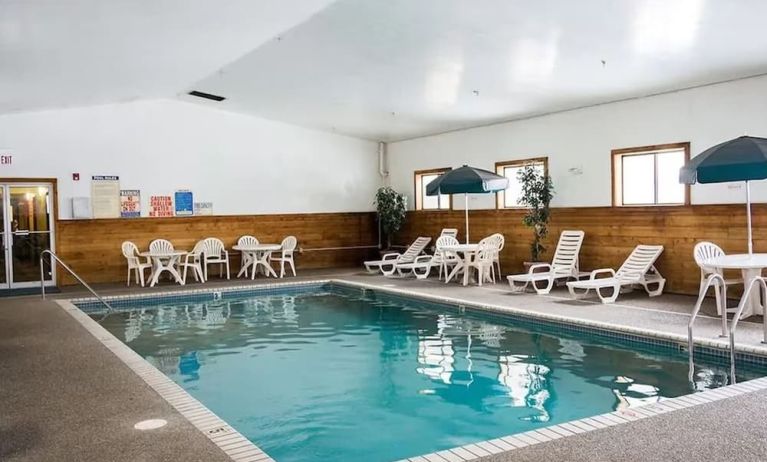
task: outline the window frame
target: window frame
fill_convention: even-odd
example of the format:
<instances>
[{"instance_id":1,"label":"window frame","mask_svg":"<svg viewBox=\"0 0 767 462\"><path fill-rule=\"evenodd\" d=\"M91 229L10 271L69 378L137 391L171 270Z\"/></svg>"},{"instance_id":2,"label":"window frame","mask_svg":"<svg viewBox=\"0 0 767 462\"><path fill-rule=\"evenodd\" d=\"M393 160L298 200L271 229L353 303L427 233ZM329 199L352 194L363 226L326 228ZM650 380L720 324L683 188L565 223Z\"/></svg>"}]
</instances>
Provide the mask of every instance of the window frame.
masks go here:
<instances>
[{"instance_id":1,"label":"window frame","mask_svg":"<svg viewBox=\"0 0 767 462\"><path fill-rule=\"evenodd\" d=\"M679 203L657 203L658 185L657 155L665 151L674 151L683 150L685 163L689 162L690 158L690 142L679 142L627 148L613 149L610 156L611 168L611 186L612 207L662 207L685 206L690 205L690 185L684 185L684 201ZM635 155L646 155L649 154L656 154L654 160L655 164L654 175L655 203L639 204L623 204L623 183L622 179L624 175L622 161L623 157ZM619 162L620 162L620 172L617 171ZM620 173L620 181L618 181L618 173Z\"/></svg>"},{"instance_id":2,"label":"window frame","mask_svg":"<svg viewBox=\"0 0 767 462\"><path fill-rule=\"evenodd\" d=\"M422 188L419 188L419 177L431 174L444 174L453 169L450 167L443 168L436 168L419 170L415 170L413 175L414 195L414 211L434 212L443 211L453 211L452 194L447 194L448 198L448 208L431 208L423 209L423 203Z\"/></svg>"},{"instance_id":3,"label":"window frame","mask_svg":"<svg viewBox=\"0 0 767 462\"><path fill-rule=\"evenodd\" d=\"M499 175L503 176L503 169L509 167L519 167L533 163L542 163L544 170L544 176L549 174L548 156L541 156L543 157L538 157L505 161L495 162L495 173ZM524 209L525 207L521 205L507 206L505 204L505 190L496 193L496 209L505 209L509 210L518 209Z\"/></svg>"}]
</instances>

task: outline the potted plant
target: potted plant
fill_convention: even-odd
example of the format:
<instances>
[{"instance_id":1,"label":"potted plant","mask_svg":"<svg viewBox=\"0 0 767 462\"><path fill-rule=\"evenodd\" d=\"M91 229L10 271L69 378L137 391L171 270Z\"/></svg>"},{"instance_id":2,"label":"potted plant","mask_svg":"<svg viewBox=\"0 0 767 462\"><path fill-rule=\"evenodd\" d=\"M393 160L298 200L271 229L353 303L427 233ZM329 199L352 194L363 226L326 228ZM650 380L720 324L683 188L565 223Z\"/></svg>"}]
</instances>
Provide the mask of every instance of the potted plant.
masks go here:
<instances>
[{"instance_id":1,"label":"potted plant","mask_svg":"<svg viewBox=\"0 0 767 462\"><path fill-rule=\"evenodd\" d=\"M402 227L405 221L407 205L406 196L399 193L390 187L382 187L377 190L374 203L377 208L377 215L379 223L379 230L385 234L386 238L386 248L390 250L392 243L392 238Z\"/></svg>"},{"instance_id":2,"label":"potted plant","mask_svg":"<svg viewBox=\"0 0 767 462\"><path fill-rule=\"evenodd\" d=\"M518 172L517 177L521 185L521 194L517 203L528 208L522 222L533 230L533 239L530 246L531 256L531 262L525 262L525 268L528 269L530 265L540 261L542 255L546 249L542 243L548 233L548 225L550 217L550 203L554 194L553 184L550 177L541 172L541 168L529 163Z\"/></svg>"}]
</instances>

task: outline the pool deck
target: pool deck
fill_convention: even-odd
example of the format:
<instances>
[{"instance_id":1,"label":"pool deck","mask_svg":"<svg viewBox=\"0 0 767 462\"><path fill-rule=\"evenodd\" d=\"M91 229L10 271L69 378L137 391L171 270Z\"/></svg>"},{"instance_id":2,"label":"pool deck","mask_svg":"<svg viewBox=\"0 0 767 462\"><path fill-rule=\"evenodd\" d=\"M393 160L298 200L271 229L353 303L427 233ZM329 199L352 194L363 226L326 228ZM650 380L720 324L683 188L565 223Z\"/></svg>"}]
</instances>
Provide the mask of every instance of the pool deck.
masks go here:
<instances>
[{"instance_id":1,"label":"pool deck","mask_svg":"<svg viewBox=\"0 0 767 462\"><path fill-rule=\"evenodd\" d=\"M224 461L230 458L184 418L99 341L53 301L43 301L37 296L0 298L0 461L72 460L87 461L138 461L145 460ZM746 461L767 459L767 427L761 423L767 413L767 391L756 391L648 418L543 443L487 457L491 461L562 460L689 460ZM547 316L566 317L575 321L644 330L677 337L684 336L694 298L687 296L667 295L651 299L639 292L623 296L613 305L571 300L564 289L557 289L548 296L510 294L504 284L464 287L432 280L394 279L368 275L358 269L306 271L298 278L287 278L279 282L335 279L429 296L444 297ZM100 294L113 295L271 283L273 279L214 281L182 287L167 283L155 288L127 288L119 285L96 286ZM739 324L737 342L740 348L767 354L767 348L761 344L762 329L761 318L753 317ZM718 337L721 324L712 302L706 302L695 337L724 344ZM141 432L132 427L137 421L158 417L170 422L160 430ZM74 286L50 297L65 299L89 295Z\"/></svg>"}]
</instances>

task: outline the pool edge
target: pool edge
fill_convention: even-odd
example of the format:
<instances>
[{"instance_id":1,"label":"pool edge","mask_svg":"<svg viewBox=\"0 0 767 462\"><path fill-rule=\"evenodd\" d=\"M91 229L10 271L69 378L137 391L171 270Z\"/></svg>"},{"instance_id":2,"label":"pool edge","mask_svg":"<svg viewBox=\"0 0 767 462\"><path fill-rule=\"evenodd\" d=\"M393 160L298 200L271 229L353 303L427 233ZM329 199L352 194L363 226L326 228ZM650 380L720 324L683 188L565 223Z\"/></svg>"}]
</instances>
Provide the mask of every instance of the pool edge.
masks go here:
<instances>
[{"instance_id":1,"label":"pool edge","mask_svg":"<svg viewBox=\"0 0 767 462\"><path fill-rule=\"evenodd\" d=\"M767 389L767 376L749 381L666 399L658 402L596 415L563 423L403 459L410 462L451 462L470 461L497 454L508 453L518 449L576 435L717 401L743 394ZM91 297L66 300L56 300L57 304L70 314L193 425L197 428L233 460L239 462L275 462L268 454L197 400L81 310L73 303L91 301ZM120 299L138 300L144 298L242 290L256 291L319 284L336 284L468 307L475 310L509 314L549 321L579 325L593 329L614 331L686 344L687 338L683 335L549 314L513 307L484 303L452 297L447 297L335 278L323 278L318 280L284 282L259 285L240 285L210 289L177 290L137 295L119 295L105 298L109 300ZM726 342L696 337L694 344L711 347L718 350L729 348ZM736 344L736 350L745 354L765 358L767 350Z\"/></svg>"}]
</instances>

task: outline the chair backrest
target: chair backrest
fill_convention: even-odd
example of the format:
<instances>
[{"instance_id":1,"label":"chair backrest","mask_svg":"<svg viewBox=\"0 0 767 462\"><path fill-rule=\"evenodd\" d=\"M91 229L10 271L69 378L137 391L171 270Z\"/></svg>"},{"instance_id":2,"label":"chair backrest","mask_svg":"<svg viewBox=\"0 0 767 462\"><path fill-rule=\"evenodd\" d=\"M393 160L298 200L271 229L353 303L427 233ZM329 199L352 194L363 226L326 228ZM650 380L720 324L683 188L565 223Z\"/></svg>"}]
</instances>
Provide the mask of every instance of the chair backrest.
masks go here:
<instances>
[{"instance_id":1,"label":"chair backrest","mask_svg":"<svg viewBox=\"0 0 767 462\"><path fill-rule=\"evenodd\" d=\"M443 247L448 246L459 245L459 242L455 236L443 235L437 238L436 245L436 250L441 251Z\"/></svg>"},{"instance_id":2,"label":"chair backrest","mask_svg":"<svg viewBox=\"0 0 767 462\"><path fill-rule=\"evenodd\" d=\"M150 252L155 252L159 253L168 252L174 252L174 247L170 241L163 239L156 239L151 242L149 246Z\"/></svg>"},{"instance_id":3,"label":"chair backrest","mask_svg":"<svg viewBox=\"0 0 767 462\"><path fill-rule=\"evenodd\" d=\"M619 269L616 273L616 277L621 279L638 280L642 278L653 266L655 262L665 248L661 245L637 245L628 258Z\"/></svg>"},{"instance_id":4,"label":"chair backrest","mask_svg":"<svg viewBox=\"0 0 767 462\"><path fill-rule=\"evenodd\" d=\"M208 257L217 257L221 255L225 249L224 243L220 239L213 237L208 237L202 241L202 252Z\"/></svg>"},{"instance_id":5,"label":"chair backrest","mask_svg":"<svg viewBox=\"0 0 767 462\"><path fill-rule=\"evenodd\" d=\"M455 228L443 228L441 232L440 237L446 236L450 236L456 238L457 238L458 230Z\"/></svg>"},{"instance_id":6,"label":"chair backrest","mask_svg":"<svg viewBox=\"0 0 767 462\"><path fill-rule=\"evenodd\" d=\"M204 252L205 244L205 240L201 240L196 242L191 252L192 254L197 255L198 255Z\"/></svg>"},{"instance_id":7,"label":"chair backrest","mask_svg":"<svg viewBox=\"0 0 767 462\"><path fill-rule=\"evenodd\" d=\"M419 256L430 242L432 238L423 236L417 238L399 258L398 256L398 261L403 262L410 262L415 260L415 258Z\"/></svg>"},{"instance_id":8,"label":"chair backrest","mask_svg":"<svg viewBox=\"0 0 767 462\"><path fill-rule=\"evenodd\" d=\"M693 253L696 264L700 267L703 274L708 274L716 271L714 268L706 265L706 262L717 257L724 256L725 252L720 247L713 243L703 241L705 242L700 242L695 245Z\"/></svg>"},{"instance_id":9,"label":"chair backrest","mask_svg":"<svg viewBox=\"0 0 767 462\"><path fill-rule=\"evenodd\" d=\"M237 242L238 246L243 246L245 247L258 245L259 243L258 239L256 237L248 235L244 235L239 238Z\"/></svg>"},{"instance_id":10,"label":"chair backrest","mask_svg":"<svg viewBox=\"0 0 767 462\"><path fill-rule=\"evenodd\" d=\"M121 246L122 253L124 257L128 259L132 258L136 258L138 253L138 248L133 242L129 241L124 241Z\"/></svg>"},{"instance_id":11,"label":"chair backrest","mask_svg":"<svg viewBox=\"0 0 767 462\"><path fill-rule=\"evenodd\" d=\"M580 230L564 230L561 234L552 261L552 266L556 269L577 269L580 249L582 245L585 233Z\"/></svg>"},{"instance_id":12,"label":"chair backrest","mask_svg":"<svg viewBox=\"0 0 767 462\"><path fill-rule=\"evenodd\" d=\"M291 255L295 249L297 245L297 238L294 236L286 236L281 243L282 250L283 254L287 255Z\"/></svg>"},{"instance_id":13,"label":"chair backrest","mask_svg":"<svg viewBox=\"0 0 767 462\"><path fill-rule=\"evenodd\" d=\"M491 234L490 238L494 244L498 254L504 248L505 242L505 238L504 234L496 233L492 235Z\"/></svg>"},{"instance_id":14,"label":"chair backrest","mask_svg":"<svg viewBox=\"0 0 767 462\"><path fill-rule=\"evenodd\" d=\"M498 253L498 247L499 243L495 236L489 236L482 239L478 244L478 250L476 256L476 261L483 262L488 262L492 263Z\"/></svg>"}]
</instances>

